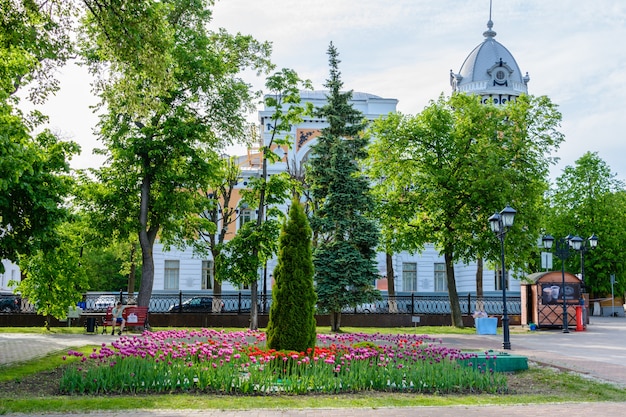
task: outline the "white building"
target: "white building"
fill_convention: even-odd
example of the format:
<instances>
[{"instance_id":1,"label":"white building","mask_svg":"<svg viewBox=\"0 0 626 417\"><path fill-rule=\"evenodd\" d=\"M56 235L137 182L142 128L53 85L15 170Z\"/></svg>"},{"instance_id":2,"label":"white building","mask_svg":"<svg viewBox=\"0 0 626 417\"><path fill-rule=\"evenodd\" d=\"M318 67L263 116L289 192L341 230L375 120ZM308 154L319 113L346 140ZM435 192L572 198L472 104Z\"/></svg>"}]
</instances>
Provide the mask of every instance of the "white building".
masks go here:
<instances>
[{"instance_id":1,"label":"white building","mask_svg":"<svg viewBox=\"0 0 626 417\"><path fill-rule=\"evenodd\" d=\"M4 273L0 274L0 292L12 292L15 287L8 284L12 281L19 282L21 278L20 273L19 267L15 264L7 260L1 260L2 264L4 268Z\"/></svg>"},{"instance_id":2,"label":"white building","mask_svg":"<svg viewBox=\"0 0 626 417\"><path fill-rule=\"evenodd\" d=\"M450 72L450 82L453 91L480 95L486 100L491 97L496 104L504 104L523 93L527 93L527 85L530 79L527 73L523 75L512 54L501 44L495 40L496 33L493 29L493 22L489 19L483 41L472 50L462 64L458 73ZM447 294L447 284L444 257L431 245L427 245L421 253L402 252L393 255L395 291L399 293L436 293ZM207 270L212 260L195 258L190 250L164 252L158 243L155 247L155 273L154 290L212 290L211 277ZM301 169L302 163L307 160L310 151L321 131L328 124L323 119L308 117L302 123L293 126L288 134L292 139L291 147L285 146L279 149L273 145L273 151L283 157L281 161L268 167L268 174ZM371 121L396 110L397 100L354 91L352 105ZM455 264L455 278L459 295L476 292L476 278L477 264ZM238 159L244 175L236 187L245 188L251 176L261 176L261 155L251 150L249 154ZM483 290L485 295L495 291L502 291L498 272L485 267L483 274ZM264 143L269 144L272 109L265 108L258 113ZM303 102L311 102L316 108L326 104L326 91L303 91L301 97ZM385 254L378 253L378 262L381 279L374 284L383 291L387 289ZM259 288L272 287L268 280L275 265L274 261L268 263L267 270L259 271ZM510 276L506 288L512 296L520 293L520 281ZM256 211L240 208L241 221L256 219ZM238 290L228 283L223 283L223 291Z\"/></svg>"}]
</instances>

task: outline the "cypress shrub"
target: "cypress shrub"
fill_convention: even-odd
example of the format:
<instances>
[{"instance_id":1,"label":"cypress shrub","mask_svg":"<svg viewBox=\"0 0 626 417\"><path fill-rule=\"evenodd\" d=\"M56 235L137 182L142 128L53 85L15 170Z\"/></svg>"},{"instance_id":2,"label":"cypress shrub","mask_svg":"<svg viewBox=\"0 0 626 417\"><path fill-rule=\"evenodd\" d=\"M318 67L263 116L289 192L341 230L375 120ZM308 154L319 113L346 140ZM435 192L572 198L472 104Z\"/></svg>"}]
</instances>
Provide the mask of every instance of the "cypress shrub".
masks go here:
<instances>
[{"instance_id":1,"label":"cypress shrub","mask_svg":"<svg viewBox=\"0 0 626 417\"><path fill-rule=\"evenodd\" d=\"M314 288L313 278L314 274L311 249L311 230L307 218L299 201L294 198L289 211L289 218L283 226L279 240L279 248L277 264L273 274L275 281L272 290L272 301L267 332L267 346L272 349L304 352L315 345L316 335L315 306L317 299Z\"/></svg>"}]
</instances>

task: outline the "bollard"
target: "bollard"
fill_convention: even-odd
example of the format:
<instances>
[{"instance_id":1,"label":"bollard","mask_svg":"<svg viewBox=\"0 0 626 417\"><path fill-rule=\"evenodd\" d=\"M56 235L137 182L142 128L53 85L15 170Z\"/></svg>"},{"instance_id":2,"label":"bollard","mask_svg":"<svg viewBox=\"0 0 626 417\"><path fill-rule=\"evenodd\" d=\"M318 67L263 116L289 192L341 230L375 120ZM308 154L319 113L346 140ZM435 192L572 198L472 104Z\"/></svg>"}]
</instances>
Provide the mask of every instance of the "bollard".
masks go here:
<instances>
[{"instance_id":1,"label":"bollard","mask_svg":"<svg viewBox=\"0 0 626 417\"><path fill-rule=\"evenodd\" d=\"M576 331L582 331L586 329L584 329L583 318L583 306L581 305L577 305L576 307L575 305L576 313Z\"/></svg>"}]
</instances>

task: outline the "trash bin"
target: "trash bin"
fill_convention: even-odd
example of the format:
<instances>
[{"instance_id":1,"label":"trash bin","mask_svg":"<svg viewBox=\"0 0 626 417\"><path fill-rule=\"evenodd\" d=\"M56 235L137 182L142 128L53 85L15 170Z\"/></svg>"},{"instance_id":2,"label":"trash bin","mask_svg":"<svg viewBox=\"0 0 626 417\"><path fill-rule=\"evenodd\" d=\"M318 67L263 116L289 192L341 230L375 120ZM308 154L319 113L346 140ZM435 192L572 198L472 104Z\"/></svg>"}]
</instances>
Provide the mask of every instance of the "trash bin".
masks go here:
<instances>
[{"instance_id":1,"label":"trash bin","mask_svg":"<svg viewBox=\"0 0 626 417\"><path fill-rule=\"evenodd\" d=\"M96 318L94 317L88 317L86 320L86 331L89 333L94 333L96 330Z\"/></svg>"},{"instance_id":2,"label":"trash bin","mask_svg":"<svg viewBox=\"0 0 626 417\"><path fill-rule=\"evenodd\" d=\"M475 318L475 325L477 334L489 335L493 335L497 334L497 324L498 318Z\"/></svg>"}]
</instances>

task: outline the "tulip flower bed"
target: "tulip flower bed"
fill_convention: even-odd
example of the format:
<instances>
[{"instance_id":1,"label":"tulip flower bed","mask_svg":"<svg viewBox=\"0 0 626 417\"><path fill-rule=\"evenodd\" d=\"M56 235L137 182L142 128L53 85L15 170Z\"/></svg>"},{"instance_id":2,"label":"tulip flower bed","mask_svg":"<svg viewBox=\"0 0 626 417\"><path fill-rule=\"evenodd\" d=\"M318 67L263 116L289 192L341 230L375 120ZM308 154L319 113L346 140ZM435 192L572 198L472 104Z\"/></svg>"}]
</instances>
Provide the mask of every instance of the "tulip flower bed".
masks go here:
<instances>
[{"instance_id":1,"label":"tulip flower bed","mask_svg":"<svg viewBox=\"0 0 626 417\"><path fill-rule=\"evenodd\" d=\"M109 345L104 344L88 356L70 350L69 355L82 356L81 360L69 366L62 377L60 389L65 393L131 393L196 392L238 394L296 394L371 391L394 391L428 393L506 392L506 378L490 369L477 369L470 365L457 362L473 356L444 346L425 335L342 334L338 335L318 335L317 346L309 352L282 352L265 349L265 334L260 332L226 332L204 329L200 331L176 331L146 332L141 336L119 338Z\"/></svg>"}]
</instances>

